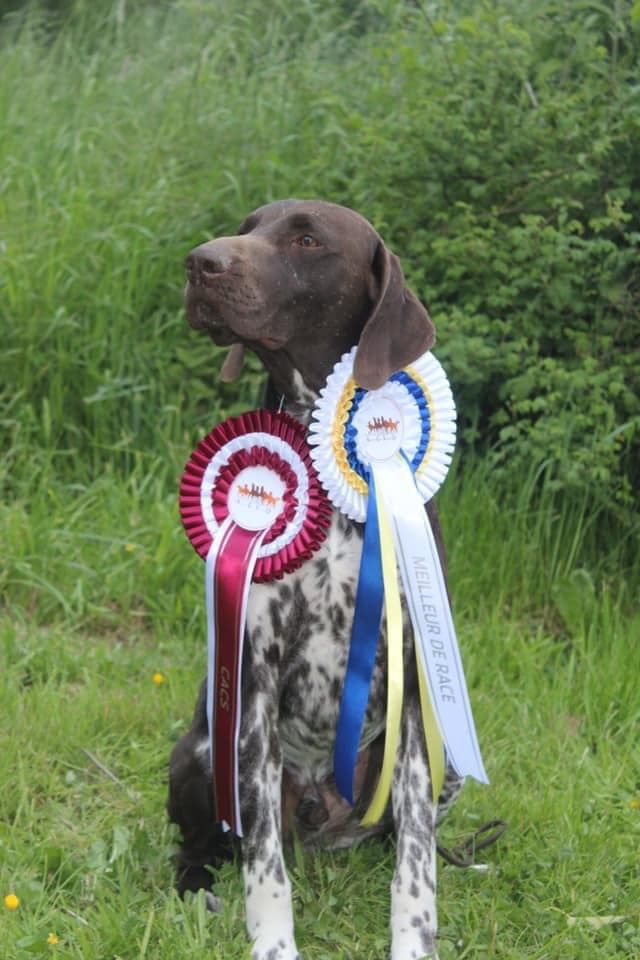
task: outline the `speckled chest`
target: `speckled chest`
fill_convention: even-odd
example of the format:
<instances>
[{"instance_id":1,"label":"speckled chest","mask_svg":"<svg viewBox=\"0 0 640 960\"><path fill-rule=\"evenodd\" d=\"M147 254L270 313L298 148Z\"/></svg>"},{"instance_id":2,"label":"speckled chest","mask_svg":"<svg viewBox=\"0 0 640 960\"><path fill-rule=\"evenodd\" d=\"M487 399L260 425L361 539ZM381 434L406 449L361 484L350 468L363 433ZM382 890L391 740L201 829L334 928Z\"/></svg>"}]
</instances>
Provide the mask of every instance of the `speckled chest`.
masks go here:
<instances>
[{"instance_id":1,"label":"speckled chest","mask_svg":"<svg viewBox=\"0 0 640 960\"><path fill-rule=\"evenodd\" d=\"M247 618L247 642L253 670L259 670L261 663L278 665L279 733L285 767L293 772L298 783L317 782L330 774L333 763L333 748L351 636L353 613L362 544L362 528L335 511L327 537L316 554L297 571L279 582L254 585L251 590ZM385 650L383 641L379 640L361 746L370 742L384 729L386 685L384 670Z\"/></svg>"}]
</instances>

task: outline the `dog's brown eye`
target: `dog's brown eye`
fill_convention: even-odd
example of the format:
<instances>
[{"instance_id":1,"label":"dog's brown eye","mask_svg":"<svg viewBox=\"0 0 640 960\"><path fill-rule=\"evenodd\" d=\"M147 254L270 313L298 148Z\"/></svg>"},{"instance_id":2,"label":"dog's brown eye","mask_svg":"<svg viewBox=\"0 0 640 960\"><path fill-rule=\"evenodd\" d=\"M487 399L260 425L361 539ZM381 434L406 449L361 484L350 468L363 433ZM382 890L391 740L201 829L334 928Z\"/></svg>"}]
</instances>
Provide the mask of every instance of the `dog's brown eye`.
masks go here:
<instances>
[{"instance_id":1,"label":"dog's brown eye","mask_svg":"<svg viewBox=\"0 0 640 960\"><path fill-rule=\"evenodd\" d=\"M305 247L316 247L320 246L319 242L312 236L308 234L295 238L294 243L297 245Z\"/></svg>"}]
</instances>

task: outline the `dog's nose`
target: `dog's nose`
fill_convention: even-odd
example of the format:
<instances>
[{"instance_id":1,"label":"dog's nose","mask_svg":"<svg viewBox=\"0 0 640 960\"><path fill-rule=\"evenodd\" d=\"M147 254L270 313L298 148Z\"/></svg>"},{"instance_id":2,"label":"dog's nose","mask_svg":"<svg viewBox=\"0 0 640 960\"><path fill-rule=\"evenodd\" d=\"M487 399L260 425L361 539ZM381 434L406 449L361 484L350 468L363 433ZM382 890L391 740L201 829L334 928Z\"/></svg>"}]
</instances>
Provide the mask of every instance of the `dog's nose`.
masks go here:
<instances>
[{"instance_id":1,"label":"dog's nose","mask_svg":"<svg viewBox=\"0 0 640 960\"><path fill-rule=\"evenodd\" d=\"M228 270L232 259L230 252L223 247L217 240L209 243L205 243L191 251L187 257L185 263L186 270L189 282L193 285L199 285Z\"/></svg>"}]
</instances>

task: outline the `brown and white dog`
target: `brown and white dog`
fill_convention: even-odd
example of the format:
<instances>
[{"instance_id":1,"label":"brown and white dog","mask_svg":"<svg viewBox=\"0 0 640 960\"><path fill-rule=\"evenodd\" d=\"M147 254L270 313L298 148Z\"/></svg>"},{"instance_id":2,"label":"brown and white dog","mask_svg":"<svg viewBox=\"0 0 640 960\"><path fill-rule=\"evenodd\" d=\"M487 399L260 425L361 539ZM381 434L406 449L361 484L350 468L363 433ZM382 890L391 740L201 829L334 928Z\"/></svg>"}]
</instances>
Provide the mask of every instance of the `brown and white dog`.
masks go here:
<instances>
[{"instance_id":1,"label":"brown and white dog","mask_svg":"<svg viewBox=\"0 0 640 960\"><path fill-rule=\"evenodd\" d=\"M247 925L255 960L297 960L290 887L283 858L283 830L294 829L307 845L346 847L372 832L394 830L397 856L391 887L391 959L436 958L435 833L436 819L453 802L462 782L450 768L441 797L432 796L421 717L411 629L405 614L405 693L401 737L388 813L378 828L363 829L358 823L373 793L381 763L386 703L386 646L383 625L361 742L353 809L337 795L332 776L334 741L350 639L353 606L362 542L362 527L334 511L328 537L313 559L279 582L251 586L242 671L242 710L240 744L241 842ZM191 326L206 331L216 344L232 347L221 373L226 380L238 374L244 346L256 352L269 375L269 396L306 423L318 393L339 357L357 343L353 376L362 387L373 390L432 346L436 333L426 310L406 286L400 264L367 220L349 209L326 202L287 200L262 206L247 217L236 236L219 238L195 248L187 257L186 311ZM182 830L177 879L179 891L212 888L211 870L229 854L230 842L214 822L204 687L189 732L175 745L170 764L169 816ZM426 506L444 566L445 560L435 508ZM207 897L212 910L220 905L210 891Z\"/></svg>"}]
</instances>

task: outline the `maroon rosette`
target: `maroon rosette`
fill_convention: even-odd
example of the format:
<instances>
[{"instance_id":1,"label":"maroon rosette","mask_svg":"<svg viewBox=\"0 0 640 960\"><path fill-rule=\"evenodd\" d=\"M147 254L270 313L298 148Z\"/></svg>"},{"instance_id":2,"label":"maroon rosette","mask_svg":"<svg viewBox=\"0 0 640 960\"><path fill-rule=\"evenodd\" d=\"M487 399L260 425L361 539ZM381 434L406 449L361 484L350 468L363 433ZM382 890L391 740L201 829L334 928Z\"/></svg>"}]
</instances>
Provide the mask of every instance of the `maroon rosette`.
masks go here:
<instances>
[{"instance_id":1,"label":"maroon rosette","mask_svg":"<svg viewBox=\"0 0 640 960\"><path fill-rule=\"evenodd\" d=\"M198 445L187 462L180 484L179 507L184 528L194 548L202 558L206 559L216 533L229 515L229 494L235 479L249 467L266 467L284 483L281 508L265 534L254 569L253 581L262 582L278 579L300 567L319 547L326 537L332 508L319 482L306 440L306 427L284 412L258 410L230 418L215 427Z\"/></svg>"}]
</instances>

